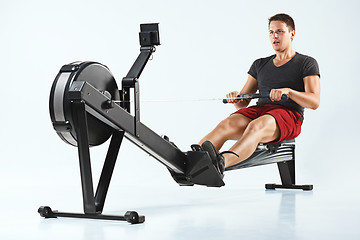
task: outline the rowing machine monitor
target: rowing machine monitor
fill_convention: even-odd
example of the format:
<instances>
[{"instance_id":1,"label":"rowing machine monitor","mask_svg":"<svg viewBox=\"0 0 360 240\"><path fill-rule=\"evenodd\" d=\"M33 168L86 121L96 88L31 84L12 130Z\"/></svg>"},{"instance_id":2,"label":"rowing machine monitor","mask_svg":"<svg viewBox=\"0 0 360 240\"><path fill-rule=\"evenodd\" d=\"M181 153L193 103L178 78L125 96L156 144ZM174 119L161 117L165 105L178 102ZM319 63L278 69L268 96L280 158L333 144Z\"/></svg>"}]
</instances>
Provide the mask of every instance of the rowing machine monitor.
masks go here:
<instances>
[{"instance_id":1,"label":"rowing machine monitor","mask_svg":"<svg viewBox=\"0 0 360 240\"><path fill-rule=\"evenodd\" d=\"M152 23L150 24L141 24L140 27L141 31L139 34L140 44L142 47L145 46L151 46L160 45L159 29L158 24L159 23Z\"/></svg>"}]
</instances>

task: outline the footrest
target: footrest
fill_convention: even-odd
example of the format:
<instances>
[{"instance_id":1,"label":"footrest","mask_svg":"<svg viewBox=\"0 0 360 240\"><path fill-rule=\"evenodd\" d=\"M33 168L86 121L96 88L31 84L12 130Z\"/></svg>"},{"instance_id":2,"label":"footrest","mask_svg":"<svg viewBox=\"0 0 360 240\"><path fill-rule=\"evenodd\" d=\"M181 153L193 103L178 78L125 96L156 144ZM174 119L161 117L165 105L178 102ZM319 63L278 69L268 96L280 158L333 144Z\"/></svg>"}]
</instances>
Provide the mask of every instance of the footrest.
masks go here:
<instances>
[{"instance_id":1,"label":"footrest","mask_svg":"<svg viewBox=\"0 0 360 240\"><path fill-rule=\"evenodd\" d=\"M209 155L207 151L188 151L187 154L187 160L186 175L192 183L200 185L204 185L210 187L220 187L225 185L223 179L223 175L219 173L213 164Z\"/></svg>"},{"instance_id":2,"label":"footrest","mask_svg":"<svg viewBox=\"0 0 360 240\"><path fill-rule=\"evenodd\" d=\"M95 214L91 214L71 213L59 212L55 210L53 211L50 207L46 206L42 206L38 209L38 213L39 213L41 217L48 218L66 217L71 218L77 218L96 219L109 220L126 221L132 224L134 224L143 223L145 220L145 216L139 216L137 212L133 211L127 211L124 216L112 215Z\"/></svg>"},{"instance_id":3,"label":"footrest","mask_svg":"<svg viewBox=\"0 0 360 240\"><path fill-rule=\"evenodd\" d=\"M274 189L278 188L283 189L301 189L305 191L309 191L313 190L313 185L294 185L296 184L288 185L283 185L275 184L271 183L273 184L265 184L265 188L268 189Z\"/></svg>"}]
</instances>

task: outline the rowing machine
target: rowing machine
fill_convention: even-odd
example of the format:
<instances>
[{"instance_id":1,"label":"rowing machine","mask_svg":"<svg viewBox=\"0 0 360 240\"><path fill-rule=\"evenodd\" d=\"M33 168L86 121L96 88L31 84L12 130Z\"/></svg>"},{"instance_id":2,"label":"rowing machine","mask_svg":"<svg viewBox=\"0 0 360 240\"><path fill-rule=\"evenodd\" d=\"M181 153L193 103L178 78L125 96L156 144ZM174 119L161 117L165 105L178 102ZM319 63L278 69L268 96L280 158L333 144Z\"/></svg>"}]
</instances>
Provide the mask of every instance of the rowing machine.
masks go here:
<instances>
[{"instance_id":1,"label":"rowing machine","mask_svg":"<svg viewBox=\"0 0 360 240\"><path fill-rule=\"evenodd\" d=\"M158 24L140 24L140 54L127 74L122 80L122 90L118 89L115 79L110 71L105 65L95 62L76 62L62 66L56 77L51 88L49 105L50 115L55 131L64 142L73 146L77 147L78 151L84 213L70 213L54 211L48 206L42 206L37 210L42 217L49 218L66 217L100 219L127 221L131 223L141 223L145 221L145 217L140 215L133 211L128 211L124 216L104 215L102 213L107 193L121 144L124 137L152 156L166 167L175 181L182 186L202 185L210 187L219 187L224 186L223 175L218 172L212 162L208 153L204 151L193 151L183 152L178 148L166 137L161 137L143 124L140 120L139 78L150 57L155 51L155 46L160 44L158 28ZM110 138L111 139L100 177L95 194L94 193L89 148L102 144ZM134 90L134 115L131 115L130 96L130 90Z\"/></svg>"}]
</instances>

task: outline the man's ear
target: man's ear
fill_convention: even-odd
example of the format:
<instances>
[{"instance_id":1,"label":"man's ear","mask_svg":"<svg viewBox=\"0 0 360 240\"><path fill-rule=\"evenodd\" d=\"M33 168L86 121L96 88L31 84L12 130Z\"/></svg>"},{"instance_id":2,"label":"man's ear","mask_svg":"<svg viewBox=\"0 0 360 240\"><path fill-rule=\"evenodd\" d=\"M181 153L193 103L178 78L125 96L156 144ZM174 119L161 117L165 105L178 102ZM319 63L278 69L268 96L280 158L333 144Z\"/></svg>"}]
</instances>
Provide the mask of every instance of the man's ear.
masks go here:
<instances>
[{"instance_id":1,"label":"man's ear","mask_svg":"<svg viewBox=\"0 0 360 240\"><path fill-rule=\"evenodd\" d=\"M291 40L293 40L295 36L295 30L291 30L293 31L290 31L291 36Z\"/></svg>"}]
</instances>

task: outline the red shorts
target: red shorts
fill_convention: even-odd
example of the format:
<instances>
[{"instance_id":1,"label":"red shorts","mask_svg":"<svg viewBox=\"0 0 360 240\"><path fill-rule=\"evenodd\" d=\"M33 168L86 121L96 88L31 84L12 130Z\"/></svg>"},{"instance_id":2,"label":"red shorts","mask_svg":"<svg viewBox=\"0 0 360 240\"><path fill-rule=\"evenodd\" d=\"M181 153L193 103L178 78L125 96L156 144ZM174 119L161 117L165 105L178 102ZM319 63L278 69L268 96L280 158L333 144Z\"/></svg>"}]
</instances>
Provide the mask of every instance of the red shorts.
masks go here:
<instances>
[{"instance_id":1,"label":"red shorts","mask_svg":"<svg viewBox=\"0 0 360 240\"><path fill-rule=\"evenodd\" d=\"M267 104L263 105L259 105L251 106L247 108L240 109L233 113L238 113L243 115L251 119L255 119L266 114L268 114L274 117L278 126L280 130L280 138L273 142L278 142L289 139L294 139L300 134L301 130L301 114L295 111L280 105L272 104Z\"/></svg>"}]
</instances>

